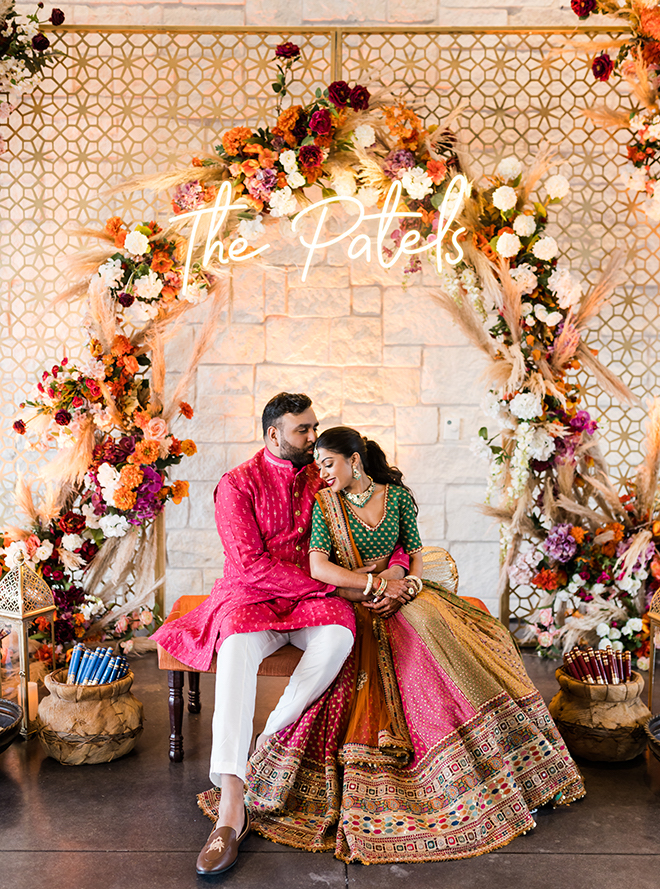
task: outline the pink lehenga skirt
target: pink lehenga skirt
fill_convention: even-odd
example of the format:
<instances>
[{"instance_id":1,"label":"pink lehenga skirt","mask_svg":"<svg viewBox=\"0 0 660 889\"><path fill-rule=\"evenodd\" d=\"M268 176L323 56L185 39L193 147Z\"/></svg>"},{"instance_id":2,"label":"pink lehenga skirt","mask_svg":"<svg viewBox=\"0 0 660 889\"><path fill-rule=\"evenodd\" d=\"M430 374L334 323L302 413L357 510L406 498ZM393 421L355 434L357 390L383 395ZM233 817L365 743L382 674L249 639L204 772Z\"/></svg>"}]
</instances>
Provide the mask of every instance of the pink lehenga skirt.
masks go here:
<instances>
[{"instance_id":1,"label":"pink lehenga skirt","mask_svg":"<svg viewBox=\"0 0 660 889\"><path fill-rule=\"evenodd\" d=\"M341 861L371 863L416 862L470 857L498 849L535 826L532 810L547 803L566 804L584 795L583 782L538 692L532 684L508 633L499 621L433 583L425 582L423 592L385 621L358 606L358 633L355 649L333 684L297 722L275 735L249 760L246 802L254 816L253 828L273 841L312 851L333 850ZM200 795L200 807L215 821L219 791L214 789Z\"/></svg>"}]
</instances>

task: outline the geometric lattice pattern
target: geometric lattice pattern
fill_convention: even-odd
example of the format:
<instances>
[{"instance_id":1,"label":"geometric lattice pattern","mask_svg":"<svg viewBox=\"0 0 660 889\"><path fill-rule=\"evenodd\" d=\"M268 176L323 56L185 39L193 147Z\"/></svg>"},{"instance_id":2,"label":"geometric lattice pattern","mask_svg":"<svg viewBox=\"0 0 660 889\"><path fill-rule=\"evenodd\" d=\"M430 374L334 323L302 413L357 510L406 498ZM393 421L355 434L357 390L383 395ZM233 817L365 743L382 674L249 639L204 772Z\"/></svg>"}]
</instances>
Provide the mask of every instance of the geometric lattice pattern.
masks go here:
<instances>
[{"instance_id":1,"label":"geometric lattice pattern","mask_svg":"<svg viewBox=\"0 0 660 889\"><path fill-rule=\"evenodd\" d=\"M25 565L19 565L6 574L0 584L0 617L21 619L26 618L45 609L54 609L54 601L52 592L44 580Z\"/></svg>"},{"instance_id":2,"label":"geometric lattice pattern","mask_svg":"<svg viewBox=\"0 0 660 889\"><path fill-rule=\"evenodd\" d=\"M0 483L0 523L13 520L12 491L16 472L31 469L36 455L17 449L10 423L40 369L62 356L64 342L71 357L77 357L73 334L83 322L68 309L51 309L49 300L67 285L64 257L82 244L74 226L99 226L113 213L132 221L167 218L169 207L151 194L109 195L106 189L125 179L162 169L216 144L223 130L236 123L262 124L273 117L271 88L273 47L287 38L302 46L304 63L290 93L294 100L309 101L317 87L339 77L350 81L379 81L415 105L428 124L438 120L465 98L469 103L460 121L478 175L509 153L527 162L544 139L566 160L572 195L550 213L563 256L589 281L594 281L608 253L617 245L634 248L626 280L595 324L589 342L641 399L658 389L656 362L660 320L657 278L660 236L622 188L615 186L626 133L606 134L580 114L582 108L607 99L611 107L632 108L632 100L618 95L610 84L594 83L584 58L558 58L548 68L542 64L549 51L568 33L550 29L534 33L432 29L407 30L319 29L302 34L263 30L177 32L176 28L122 31L94 29L61 29L53 34L54 47L64 52L40 89L11 115L8 152L0 160L0 320L3 344L0 356L0 458L4 469ZM614 475L629 473L641 458L643 407L621 407L585 380L587 407L607 422L605 441ZM511 612L522 617L535 603L513 594Z\"/></svg>"}]
</instances>

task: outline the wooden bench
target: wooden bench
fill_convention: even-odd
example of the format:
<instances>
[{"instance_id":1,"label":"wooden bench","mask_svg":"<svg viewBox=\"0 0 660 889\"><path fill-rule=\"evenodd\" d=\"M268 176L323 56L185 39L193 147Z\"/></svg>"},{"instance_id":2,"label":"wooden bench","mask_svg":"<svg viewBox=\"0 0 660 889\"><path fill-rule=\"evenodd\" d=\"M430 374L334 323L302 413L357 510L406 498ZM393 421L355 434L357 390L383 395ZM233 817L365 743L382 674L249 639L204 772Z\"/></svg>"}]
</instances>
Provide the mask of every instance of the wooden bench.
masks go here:
<instances>
[{"instance_id":1,"label":"wooden bench","mask_svg":"<svg viewBox=\"0 0 660 889\"><path fill-rule=\"evenodd\" d=\"M183 697L184 673L188 673L188 701L187 708L190 713L199 713L201 709L199 686L199 672L177 660L157 644L159 668L168 672L170 733L169 740L169 757L172 762L181 762L184 756L182 726L183 720ZM255 710L255 733L262 730L268 714L273 708L302 655L302 651L289 643L263 660L258 670L257 699ZM442 584L447 589L456 592L458 585L458 575L454 561L447 551L438 547L425 547L424 552L424 577ZM165 622L173 620L191 611L204 601L206 596L183 595L176 601ZM461 597L488 613L488 609L479 598ZM208 672L216 673L215 656Z\"/></svg>"}]
</instances>

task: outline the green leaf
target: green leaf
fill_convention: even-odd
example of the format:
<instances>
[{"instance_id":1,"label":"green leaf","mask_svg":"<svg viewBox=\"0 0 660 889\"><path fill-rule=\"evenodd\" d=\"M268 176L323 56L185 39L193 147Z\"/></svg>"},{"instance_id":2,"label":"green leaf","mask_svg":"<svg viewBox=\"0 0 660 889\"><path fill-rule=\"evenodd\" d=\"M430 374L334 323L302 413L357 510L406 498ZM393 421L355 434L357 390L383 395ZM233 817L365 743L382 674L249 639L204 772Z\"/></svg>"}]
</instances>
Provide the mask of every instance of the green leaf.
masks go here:
<instances>
[{"instance_id":1,"label":"green leaf","mask_svg":"<svg viewBox=\"0 0 660 889\"><path fill-rule=\"evenodd\" d=\"M481 427L478 432L478 434L482 439L487 440L488 438L488 432L486 427Z\"/></svg>"},{"instance_id":2,"label":"green leaf","mask_svg":"<svg viewBox=\"0 0 660 889\"><path fill-rule=\"evenodd\" d=\"M430 199L432 206L437 210L439 210L444 198L444 193L436 192Z\"/></svg>"},{"instance_id":3,"label":"green leaf","mask_svg":"<svg viewBox=\"0 0 660 889\"><path fill-rule=\"evenodd\" d=\"M281 92L282 88L282 84L278 83L272 83L271 85L274 92L277 93Z\"/></svg>"},{"instance_id":4,"label":"green leaf","mask_svg":"<svg viewBox=\"0 0 660 889\"><path fill-rule=\"evenodd\" d=\"M321 98L323 94L320 88L317 88L315 92L315 97L317 98Z\"/></svg>"}]
</instances>

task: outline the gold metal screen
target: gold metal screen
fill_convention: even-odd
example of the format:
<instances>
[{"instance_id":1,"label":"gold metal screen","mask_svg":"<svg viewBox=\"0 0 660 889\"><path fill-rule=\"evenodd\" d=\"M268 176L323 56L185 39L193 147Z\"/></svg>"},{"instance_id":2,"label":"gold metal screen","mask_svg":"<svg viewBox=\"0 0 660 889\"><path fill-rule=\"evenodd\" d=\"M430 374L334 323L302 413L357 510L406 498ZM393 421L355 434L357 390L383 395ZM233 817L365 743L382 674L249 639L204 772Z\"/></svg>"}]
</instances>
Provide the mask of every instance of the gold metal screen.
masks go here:
<instances>
[{"instance_id":1,"label":"gold metal screen","mask_svg":"<svg viewBox=\"0 0 660 889\"><path fill-rule=\"evenodd\" d=\"M470 102L461 119L478 172L492 170L500 156L513 153L527 162L543 139L556 146L566 163L573 193L553 215L564 257L593 282L607 253L617 244L634 248L627 280L594 327L590 345L600 348L600 357L642 397L658 388L655 356L660 323L657 296L658 236L624 190L616 185L625 133L612 135L596 128L580 114L581 109L605 98L612 107L633 107L609 85L593 82L585 57L556 59L549 67L541 64L548 52L570 32L553 31L309 29L305 34L270 30L134 29L69 29L55 31L53 44L65 53L41 88L11 116L8 154L0 159L0 311L2 339L0 394L2 478L0 482L0 503L6 520L12 516L11 494L16 470L26 469L34 455L17 452L10 421L39 368L62 354L80 320L48 309L48 301L62 284L63 255L80 245L73 226L102 223L115 212L130 220L166 215L168 208L148 195L106 197L103 190L121 180L160 169L201 148L212 148L225 128L238 122L265 123L273 117L272 58L275 45L288 38L302 46L304 63L290 94L307 102L317 87L341 76L350 82L375 80L402 93L429 123L444 115L463 97ZM622 408L585 380L587 405L607 420L606 441L614 474L631 470L640 459L642 408ZM512 594L511 614L522 618L537 603Z\"/></svg>"}]
</instances>

